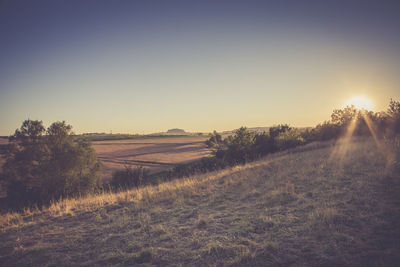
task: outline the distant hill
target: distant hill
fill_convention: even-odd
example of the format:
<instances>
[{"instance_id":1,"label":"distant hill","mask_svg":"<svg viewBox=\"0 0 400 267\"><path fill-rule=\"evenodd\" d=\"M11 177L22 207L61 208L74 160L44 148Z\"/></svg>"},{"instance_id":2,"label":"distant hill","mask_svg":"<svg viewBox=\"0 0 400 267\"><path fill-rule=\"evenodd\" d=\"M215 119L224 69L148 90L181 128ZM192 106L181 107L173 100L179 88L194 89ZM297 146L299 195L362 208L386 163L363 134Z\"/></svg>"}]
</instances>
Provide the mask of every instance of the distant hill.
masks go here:
<instances>
[{"instance_id":1,"label":"distant hill","mask_svg":"<svg viewBox=\"0 0 400 267\"><path fill-rule=\"evenodd\" d=\"M177 128L173 128L175 129L169 129L167 132L167 134L186 134L185 130Z\"/></svg>"}]
</instances>

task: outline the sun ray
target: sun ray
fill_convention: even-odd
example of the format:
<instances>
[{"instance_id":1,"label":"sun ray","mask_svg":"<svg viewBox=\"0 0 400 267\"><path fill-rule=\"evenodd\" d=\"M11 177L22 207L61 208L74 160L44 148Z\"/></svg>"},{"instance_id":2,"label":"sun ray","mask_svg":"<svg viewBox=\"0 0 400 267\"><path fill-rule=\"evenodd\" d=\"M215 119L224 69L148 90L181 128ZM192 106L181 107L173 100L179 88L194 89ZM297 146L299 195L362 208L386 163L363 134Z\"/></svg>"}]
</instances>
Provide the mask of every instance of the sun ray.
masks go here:
<instances>
[{"instance_id":1,"label":"sun ray","mask_svg":"<svg viewBox=\"0 0 400 267\"><path fill-rule=\"evenodd\" d=\"M390 168L389 167L395 159L395 157L392 152L391 154L390 151L391 151L385 144L385 143L380 140L377 133L378 133L376 126L367 114L366 112L362 112L361 114L374 140L379 152L385 157L386 163L386 169Z\"/></svg>"},{"instance_id":2,"label":"sun ray","mask_svg":"<svg viewBox=\"0 0 400 267\"><path fill-rule=\"evenodd\" d=\"M342 160L343 161L352 138L358 122L357 117L359 116L354 116L349 124L346 129L346 132L343 138L337 144L332 151L330 156L329 159L330 161L335 160L333 159L338 160L341 165Z\"/></svg>"}]
</instances>

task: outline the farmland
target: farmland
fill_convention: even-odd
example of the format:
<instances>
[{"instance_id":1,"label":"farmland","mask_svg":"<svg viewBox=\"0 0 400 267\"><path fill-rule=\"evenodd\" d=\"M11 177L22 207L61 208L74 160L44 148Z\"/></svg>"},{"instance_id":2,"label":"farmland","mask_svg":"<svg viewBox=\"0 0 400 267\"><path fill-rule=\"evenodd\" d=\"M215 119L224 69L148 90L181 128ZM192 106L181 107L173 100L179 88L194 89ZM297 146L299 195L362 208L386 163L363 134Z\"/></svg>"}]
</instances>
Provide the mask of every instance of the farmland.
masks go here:
<instances>
[{"instance_id":1,"label":"farmland","mask_svg":"<svg viewBox=\"0 0 400 267\"><path fill-rule=\"evenodd\" d=\"M169 169L181 163L186 163L200 158L209 155L210 151L206 147L204 141L207 139L203 137L163 137L161 138L152 138L128 140L102 141L94 141L92 144L103 164L103 178L108 179L115 170L123 169L125 165L131 165L132 167L141 166L147 168L152 173Z\"/></svg>"}]
</instances>

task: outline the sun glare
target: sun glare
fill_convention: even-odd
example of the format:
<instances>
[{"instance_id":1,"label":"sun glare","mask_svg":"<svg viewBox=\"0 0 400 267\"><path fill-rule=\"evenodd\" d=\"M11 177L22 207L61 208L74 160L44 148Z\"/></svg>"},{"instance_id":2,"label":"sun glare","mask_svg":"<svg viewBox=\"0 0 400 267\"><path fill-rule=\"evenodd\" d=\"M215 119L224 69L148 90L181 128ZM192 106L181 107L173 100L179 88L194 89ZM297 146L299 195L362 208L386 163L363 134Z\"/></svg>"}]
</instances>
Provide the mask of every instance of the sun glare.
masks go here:
<instances>
[{"instance_id":1,"label":"sun glare","mask_svg":"<svg viewBox=\"0 0 400 267\"><path fill-rule=\"evenodd\" d=\"M353 105L355 108L360 109L371 110L373 106L372 101L368 98L364 96L356 96L350 99L346 102L346 106L348 106Z\"/></svg>"}]
</instances>

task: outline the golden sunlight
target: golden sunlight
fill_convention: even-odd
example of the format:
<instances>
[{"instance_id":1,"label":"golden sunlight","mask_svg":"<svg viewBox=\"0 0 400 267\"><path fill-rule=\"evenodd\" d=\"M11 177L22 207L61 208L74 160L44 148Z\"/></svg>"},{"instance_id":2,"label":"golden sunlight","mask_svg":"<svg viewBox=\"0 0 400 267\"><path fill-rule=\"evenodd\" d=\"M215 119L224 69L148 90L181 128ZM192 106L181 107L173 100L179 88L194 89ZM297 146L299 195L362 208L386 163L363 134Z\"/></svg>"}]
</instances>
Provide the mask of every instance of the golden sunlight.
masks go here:
<instances>
[{"instance_id":1,"label":"golden sunlight","mask_svg":"<svg viewBox=\"0 0 400 267\"><path fill-rule=\"evenodd\" d=\"M346 106L350 106L352 105L356 108L362 110L371 110L373 106L373 105L372 101L368 98L364 96L357 96L353 97L346 102Z\"/></svg>"}]
</instances>

